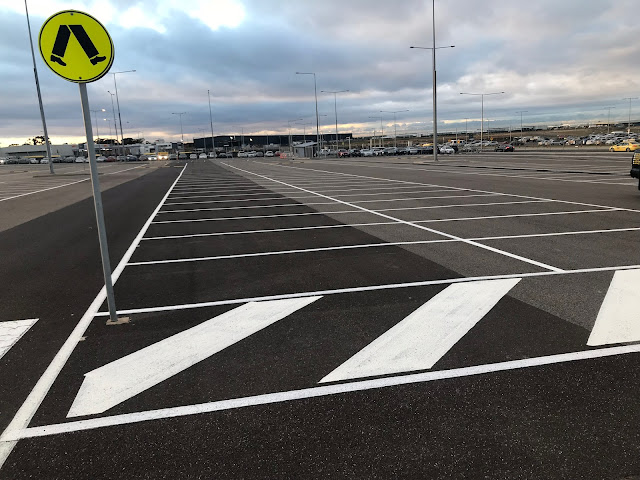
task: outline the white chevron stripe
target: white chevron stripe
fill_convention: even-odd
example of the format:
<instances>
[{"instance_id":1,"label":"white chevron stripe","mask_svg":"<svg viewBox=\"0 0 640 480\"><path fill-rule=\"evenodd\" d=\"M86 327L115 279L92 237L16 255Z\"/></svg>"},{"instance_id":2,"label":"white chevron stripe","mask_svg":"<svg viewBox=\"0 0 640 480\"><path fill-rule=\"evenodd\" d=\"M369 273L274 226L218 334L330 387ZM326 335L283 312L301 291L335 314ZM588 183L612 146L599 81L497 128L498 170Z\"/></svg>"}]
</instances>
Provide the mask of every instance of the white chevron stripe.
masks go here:
<instances>
[{"instance_id":1,"label":"white chevron stripe","mask_svg":"<svg viewBox=\"0 0 640 480\"><path fill-rule=\"evenodd\" d=\"M638 288L640 284L640 269L616 271L601 307L587 344L589 346L595 346L640 341L640 306L638 302Z\"/></svg>"},{"instance_id":2,"label":"white chevron stripe","mask_svg":"<svg viewBox=\"0 0 640 480\"><path fill-rule=\"evenodd\" d=\"M88 373L67 415L71 417L101 413L142 392L278 321L322 297L309 298L280 300L245 304L196 326L126 356Z\"/></svg>"},{"instance_id":3,"label":"white chevron stripe","mask_svg":"<svg viewBox=\"0 0 640 480\"><path fill-rule=\"evenodd\" d=\"M26 320L23 320L0 322L0 360L9 350L37 321L39 319L30 319Z\"/></svg>"},{"instance_id":4,"label":"white chevron stripe","mask_svg":"<svg viewBox=\"0 0 640 480\"><path fill-rule=\"evenodd\" d=\"M511 279L484 281L455 284L448 287L322 379L319 383L339 381L357 378L429 369L445 354L513 288L521 279Z\"/></svg>"}]
</instances>

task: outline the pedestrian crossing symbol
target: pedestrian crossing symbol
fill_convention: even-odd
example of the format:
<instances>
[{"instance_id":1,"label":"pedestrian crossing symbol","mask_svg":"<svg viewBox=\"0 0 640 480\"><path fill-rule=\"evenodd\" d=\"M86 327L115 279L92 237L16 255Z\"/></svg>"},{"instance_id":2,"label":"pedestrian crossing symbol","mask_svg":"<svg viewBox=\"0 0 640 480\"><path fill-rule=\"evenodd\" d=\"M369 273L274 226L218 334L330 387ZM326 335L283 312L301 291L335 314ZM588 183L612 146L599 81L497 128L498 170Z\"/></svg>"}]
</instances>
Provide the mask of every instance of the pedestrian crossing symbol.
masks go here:
<instances>
[{"instance_id":1,"label":"pedestrian crossing symbol","mask_svg":"<svg viewBox=\"0 0 640 480\"><path fill-rule=\"evenodd\" d=\"M87 83L95 81L101 78L109 71L114 59L114 48L112 40L106 29L98 20L84 12L72 10L67 10L56 13L47 19L40 30L39 39L40 52L44 61L52 71L66 80L77 83Z\"/></svg>"}]
</instances>

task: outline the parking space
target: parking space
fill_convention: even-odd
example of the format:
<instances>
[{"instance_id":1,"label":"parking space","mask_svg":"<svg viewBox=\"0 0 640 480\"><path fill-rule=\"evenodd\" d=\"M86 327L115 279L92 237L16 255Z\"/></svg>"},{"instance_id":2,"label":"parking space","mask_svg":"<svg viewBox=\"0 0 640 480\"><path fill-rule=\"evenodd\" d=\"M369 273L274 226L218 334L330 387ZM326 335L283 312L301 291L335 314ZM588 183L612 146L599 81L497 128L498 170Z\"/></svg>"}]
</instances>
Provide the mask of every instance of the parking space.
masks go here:
<instances>
[{"instance_id":1,"label":"parking space","mask_svg":"<svg viewBox=\"0 0 640 480\"><path fill-rule=\"evenodd\" d=\"M638 183L629 177L631 156L627 153L572 149L557 150L529 149L524 148L512 153L501 153L487 152L472 154L440 155L437 163L429 156L411 156L385 157L381 159L348 159L347 163L372 165L378 163L380 168L388 168L389 164L404 165L402 164L421 165L426 171L485 177L508 178L525 178L545 180L552 182L589 183L612 185L632 185Z\"/></svg>"},{"instance_id":2,"label":"parking space","mask_svg":"<svg viewBox=\"0 0 640 480\"><path fill-rule=\"evenodd\" d=\"M53 190L89 181L89 166L85 164L56 165L56 175L49 174L48 165L5 165L0 168L0 202L6 201ZM99 165L98 170L101 175L113 175L141 167L145 164L136 163L134 164L105 164Z\"/></svg>"},{"instance_id":3,"label":"parking space","mask_svg":"<svg viewBox=\"0 0 640 480\"><path fill-rule=\"evenodd\" d=\"M505 187L493 191L486 183L475 188L430 173L424 166L389 163L365 169L356 161L303 163L258 161L204 161L189 162L154 210L113 272L119 314L130 317L129 323L108 327L104 291L95 298L41 381L47 385L25 403L3 436L4 455L25 438L52 449L67 448L74 438L91 443L118 435L120 428L138 428L141 435L154 429L155 422L184 417L184 422L174 425L175 442L182 442L192 416L202 416L205 424L216 425L216 412L241 410L253 416L252 406L336 398L364 390L373 402L385 389L604 358L640 352L633 330L621 325L605 304L611 286L638 277L638 261L630 254L640 238L640 209L521 193Z\"/></svg>"}]
</instances>

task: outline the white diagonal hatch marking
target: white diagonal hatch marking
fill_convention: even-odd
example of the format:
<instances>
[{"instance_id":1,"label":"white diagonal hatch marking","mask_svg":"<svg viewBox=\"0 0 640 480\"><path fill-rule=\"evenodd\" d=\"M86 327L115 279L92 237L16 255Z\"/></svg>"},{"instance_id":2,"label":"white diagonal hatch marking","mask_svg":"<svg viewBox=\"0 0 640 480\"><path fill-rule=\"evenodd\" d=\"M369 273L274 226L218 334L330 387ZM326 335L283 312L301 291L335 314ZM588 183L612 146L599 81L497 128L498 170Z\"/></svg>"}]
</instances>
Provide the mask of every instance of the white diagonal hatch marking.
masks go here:
<instances>
[{"instance_id":1,"label":"white diagonal hatch marking","mask_svg":"<svg viewBox=\"0 0 640 480\"><path fill-rule=\"evenodd\" d=\"M18 340L36 323L38 319L29 319L25 320L20 320L0 322L0 360Z\"/></svg>"},{"instance_id":2,"label":"white diagonal hatch marking","mask_svg":"<svg viewBox=\"0 0 640 480\"><path fill-rule=\"evenodd\" d=\"M248 303L200 324L87 373L80 389L67 415L71 417L101 413L142 392L278 321L322 297L313 297Z\"/></svg>"},{"instance_id":3,"label":"white diagonal hatch marking","mask_svg":"<svg viewBox=\"0 0 640 480\"><path fill-rule=\"evenodd\" d=\"M319 383L429 369L445 354L512 289L519 282L520 278L472 282L451 285L416 310L322 379Z\"/></svg>"},{"instance_id":4,"label":"white diagonal hatch marking","mask_svg":"<svg viewBox=\"0 0 640 480\"><path fill-rule=\"evenodd\" d=\"M594 326L587 342L587 346L595 346L640 341L640 309L638 305L637 293L640 282L640 269L615 271L609 288L600 309Z\"/></svg>"}]
</instances>

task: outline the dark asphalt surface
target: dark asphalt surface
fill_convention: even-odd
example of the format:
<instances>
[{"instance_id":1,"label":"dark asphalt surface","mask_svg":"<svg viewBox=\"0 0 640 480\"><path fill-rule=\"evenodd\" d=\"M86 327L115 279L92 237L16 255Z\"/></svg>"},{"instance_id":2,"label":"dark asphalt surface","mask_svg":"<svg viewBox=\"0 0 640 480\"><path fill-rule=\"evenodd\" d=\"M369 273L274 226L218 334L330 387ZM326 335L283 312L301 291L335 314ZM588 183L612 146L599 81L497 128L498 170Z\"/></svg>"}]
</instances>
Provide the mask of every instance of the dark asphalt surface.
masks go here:
<instances>
[{"instance_id":1,"label":"dark asphalt surface","mask_svg":"<svg viewBox=\"0 0 640 480\"><path fill-rule=\"evenodd\" d=\"M87 430L20 440L0 471L1 479L47 478L552 478L623 479L640 475L639 353L490 373ZM640 227L640 197L635 186L621 173L606 175L607 183L583 182L547 156L514 158L521 169L548 162L567 182L505 175L505 164L489 170L484 164L507 161L504 155L485 155L462 167L447 165L465 159L457 156L438 166L400 162L401 158L373 164L359 160L299 162L259 161L191 161L156 221L207 219L199 222L152 223L129 262L144 262L376 244L383 242L444 240L444 236L408 225L360 225L390 220L370 212L334 213L352 208L344 205L305 205L326 200L278 183L282 182L373 210L404 208L383 213L451 235L470 238ZM545 272L540 266L459 242L357 248L127 266L115 287L119 309L177 306L175 310L132 314L131 324L106 327L104 317L95 317L28 426L32 427L63 423L86 373L231 310L240 304L184 309L184 304L475 276ZM103 413L89 419L309 388L446 287L445 284L331 294ZM3 289L2 320L40 317L39 321L0 361L0 428L5 427L102 286L92 202L89 198L0 233L0 283ZM586 343L614 272L525 278L432 367L436 371L589 350ZM637 264L638 230L561 236L476 240L480 243L563 269ZM162 168L106 191L104 197L112 261L115 266L182 169ZM472 195L471 189L512 195L430 199L425 197L448 195L418 184L439 185L453 194ZM548 199L555 202L500 205L475 205L524 200L516 195ZM394 181L413 182L420 194L393 190ZM395 193L393 203L374 193L386 182ZM264 208L174 212L184 209L242 207L248 204ZM622 172L625 159L607 156L605 160ZM596 154L584 168L602 169ZM230 185L225 194L219 186L203 189L205 182ZM577 210L598 210L585 214L546 215ZM327 214L278 217L265 216L319 212ZM254 233L263 230L303 227L308 229ZM210 204L168 205L209 200Z\"/></svg>"}]
</instances>

